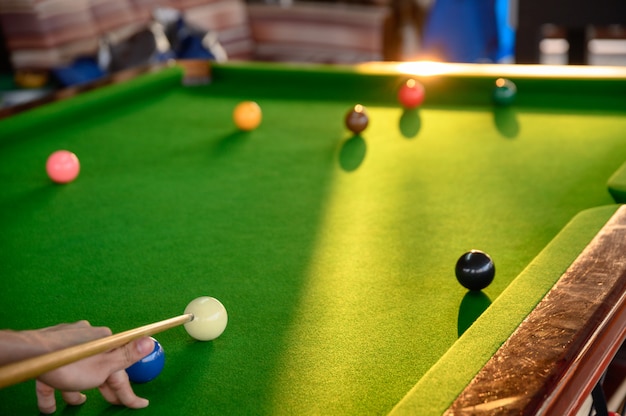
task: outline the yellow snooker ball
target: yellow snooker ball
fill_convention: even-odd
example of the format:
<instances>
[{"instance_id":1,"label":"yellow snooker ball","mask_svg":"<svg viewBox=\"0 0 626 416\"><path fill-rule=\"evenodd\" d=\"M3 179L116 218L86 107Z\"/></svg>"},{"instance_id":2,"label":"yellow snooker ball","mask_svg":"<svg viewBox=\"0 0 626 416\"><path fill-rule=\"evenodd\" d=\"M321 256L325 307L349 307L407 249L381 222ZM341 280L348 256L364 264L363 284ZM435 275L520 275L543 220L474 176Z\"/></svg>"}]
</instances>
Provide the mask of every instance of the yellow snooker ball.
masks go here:
<instances>
[{"instance_id":1,"label":"yellow snooker ball","mask_svg":"<svg viewBox=\"0 0 626 416\"><path fill-rule=\"evenodd\" d=\"M249 131L255 129L260 125L262 118L262 114L260 106L256 102L250 101L245 101L238 104L235 108L233 114L233 120L238 129L245 131Z\"/></svg>"}]
</instances>

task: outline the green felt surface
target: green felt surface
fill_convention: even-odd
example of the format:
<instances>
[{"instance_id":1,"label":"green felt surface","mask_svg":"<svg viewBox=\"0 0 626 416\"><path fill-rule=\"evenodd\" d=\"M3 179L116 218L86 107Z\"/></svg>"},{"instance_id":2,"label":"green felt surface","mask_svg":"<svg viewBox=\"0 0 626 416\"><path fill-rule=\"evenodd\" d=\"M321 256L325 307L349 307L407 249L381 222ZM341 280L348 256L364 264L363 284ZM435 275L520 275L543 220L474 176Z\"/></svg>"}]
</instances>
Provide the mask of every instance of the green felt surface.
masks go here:
<instances>
[{"instance_id":1,"label":"green felt surface","mask_svg":"<svg viewBox=\"0 0 626 416\"><path fill-rule=\"evenodd\" d=\"M0 122L0 272L2 278L0 327L29 328L82 319L120 331L179 314L194 296L209 295L219 298L229 311L229 326L221 338L211 343L193 342L180 327L157 336L166 351L166 368L156 380L136 390L152 400L145 414L385 414L443 357L454 357L465 291L453 276L454 264L463 252L474 247L489 252L497 264L496 280L485 292L487 302L511 291L519 301L511 315L490 317L487 323L503 328L498 337L514 326L558 277L551 266L545 281L535 276L536 293L510 283L579 211L613 203L606 182L626 158L626 118L611 94L625 84L602 82L589 99L574 106L559 81L519 80L518 89L529 91L516 108L495 112L486 97L477 93L492 80L433 78L427 86L436 93L419 112L405 113L389 98L400 77L361 75L340 70L316 71L235 65L215 68L212 85L190 88L180 87L180 72L171 69ZM60 148L70 149L80 157L82 170L78 180L65 186L51 185L43 169L47 155ZM262 127L248 134L235 131L230 117L236 102L256 99L264 111ZM32 382L0 391L0 413L19 414L34 410ZM357 101L368 106L371 122L362 137L351 138L343 126L343 113ZM465 379L498 341L471 327L462 339L473 342L478 355L460 366ZM443 385L451 375L450 390L440 391L435 383L419 394L438 397L427 409L435 415L462 381L448 370L435 375ZM572 233L572 250L550 252L564 265L606 216L603 210L582 233ZM117 414L125 410L109 406L94 392L80 411L65 409L60 413ZM589 83L581 81L569 85L589 91Z\"/></svg>"}]
</instances>

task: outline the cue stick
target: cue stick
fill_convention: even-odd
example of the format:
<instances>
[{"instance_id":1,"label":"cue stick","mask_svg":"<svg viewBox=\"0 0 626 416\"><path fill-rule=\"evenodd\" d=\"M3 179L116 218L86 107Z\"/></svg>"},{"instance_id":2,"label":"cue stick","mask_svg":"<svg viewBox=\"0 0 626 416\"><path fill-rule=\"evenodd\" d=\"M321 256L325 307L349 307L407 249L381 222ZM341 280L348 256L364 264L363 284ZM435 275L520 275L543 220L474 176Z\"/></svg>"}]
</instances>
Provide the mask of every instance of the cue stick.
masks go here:
<instances>
[{"instance_id":1,"label":"cue stick","mask_svg":"<svg viewBox=\"0 0 626 416\"><path fill-rule=\"evenodd\" d=\"M34 378L44 373L91 356L118 348L134 340L145 336L149 336L186 323L194 319L193 314L189 313L164 320L94 340L23 360L0 367L0 389L15 384Z\"/></svg>"}]
</instances>

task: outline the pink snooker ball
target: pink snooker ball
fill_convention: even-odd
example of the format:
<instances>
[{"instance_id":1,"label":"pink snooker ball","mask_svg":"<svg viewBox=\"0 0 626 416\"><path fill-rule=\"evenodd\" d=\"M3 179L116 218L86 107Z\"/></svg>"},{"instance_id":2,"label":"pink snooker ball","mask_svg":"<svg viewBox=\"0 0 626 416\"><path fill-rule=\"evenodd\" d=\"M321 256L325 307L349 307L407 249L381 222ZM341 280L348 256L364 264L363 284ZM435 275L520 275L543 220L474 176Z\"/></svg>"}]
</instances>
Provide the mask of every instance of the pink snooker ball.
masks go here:
<instances>
[{"instance_id":1,"label":"pink snooker ball","mask_svg":"<svg viewBox=\"0 0 626 416\"><path fill-rule=\"evenodd\" d=\"M67 183L73 181L78 176L80 169L80 164L76 155L70 151L64 150L59 150L51 154L47 160L46 167L47 173L51 180L57 183Z\"/></svg>"}]
</instances>

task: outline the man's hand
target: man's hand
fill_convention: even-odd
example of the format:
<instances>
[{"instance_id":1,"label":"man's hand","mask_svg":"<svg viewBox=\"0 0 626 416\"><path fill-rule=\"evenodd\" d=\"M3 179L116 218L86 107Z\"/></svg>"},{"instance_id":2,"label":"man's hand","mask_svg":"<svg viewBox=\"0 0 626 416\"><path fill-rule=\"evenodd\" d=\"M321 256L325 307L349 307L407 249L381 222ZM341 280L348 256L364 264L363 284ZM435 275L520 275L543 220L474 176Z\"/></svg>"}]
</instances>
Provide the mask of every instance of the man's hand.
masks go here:
<instances>
[{"instance_id":1,"label":"man's hand","mask_svg":"<svg viewBox=\"0 0 626 416\"><path fill-rule=\"evenodd\" d=\"M61 390L63 399L70 405L81 405L87 398L80 391L97 387L108 402L133 408L143 408L149 404L148 400L136 396L132 389L125 369L153 351L154 343L150 338L144 337L116 349L77 361L39 376L36 383L36 391L39 409L43 413L53 413L56 409L55 390ZM38 330L17 332L5 331L0 332L0 354L15 361L50 352L111 335L110 329L105 327L93 327L86 320L70 324L62 324Z\"/></svg>"}]
</instances>

